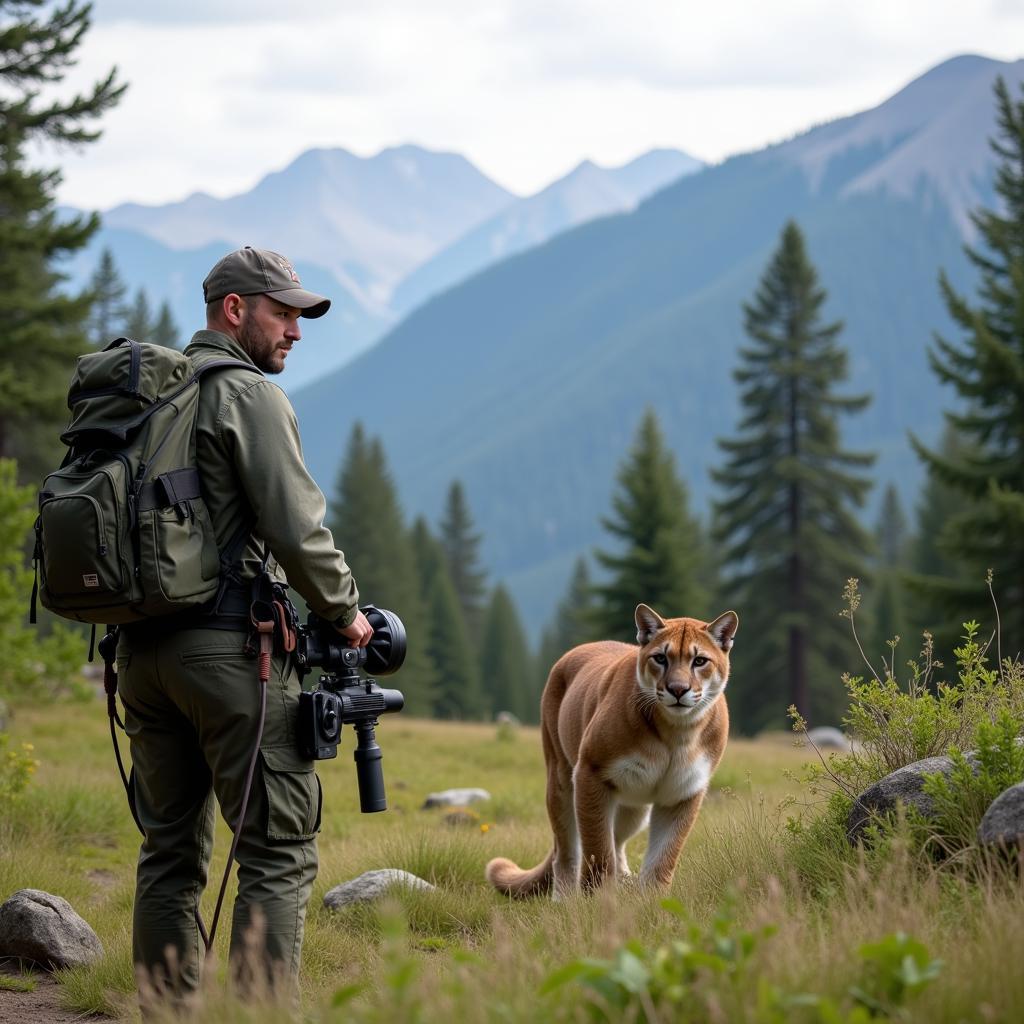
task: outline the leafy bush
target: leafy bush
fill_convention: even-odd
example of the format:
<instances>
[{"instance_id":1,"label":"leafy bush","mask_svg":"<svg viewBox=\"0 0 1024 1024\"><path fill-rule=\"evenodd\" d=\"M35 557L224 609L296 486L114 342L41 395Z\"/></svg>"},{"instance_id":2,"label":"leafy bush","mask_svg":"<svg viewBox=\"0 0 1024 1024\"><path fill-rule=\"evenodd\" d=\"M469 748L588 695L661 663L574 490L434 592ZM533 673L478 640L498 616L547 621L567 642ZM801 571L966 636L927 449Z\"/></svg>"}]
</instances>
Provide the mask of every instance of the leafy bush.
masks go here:
<instances>
[{"instance_id":1,"label":"leafy bush","mask_svg":"<svg viewBox=\"0 0 1024 1024\"><path fill-rule=\"evenodd\" d=\"M908 678L901 684L895 673L895 652L879 675L865 655L870 677L843 676L850 703L843 723L859 744L851 754L820 757L820 764L809 767L805 780L811 792L828 800L824 814L809 824L797 819L789 821L789 838L797 863L812 868L809 879L816 884L829 875L835 878L849 858L834 859L837 835L845 832L845 820L858 793L897 769L924 758L948 753L953 759L953 772L947 777L939 773L927 780L924 791L932 797L937 812L934 821L912 816L912 829L919 847L937 849L948 854L972 845L977 826L992 799L1008 786L1024 778L1024 749L1014 741L1024 730L1024 666L1019 659L1004 659L994 668L989 662L989 649L999 630L987 643L980 640L978 622L965 622L962 642L955 650L957 677L955 682L935 681L934 675L943 664L935 659L932 639L926 632L920 657L907 663ZM845 611L856 640L855 614L861 600L856 579L849 580L844 591ZM794 708L789 709L795 730L806 733L806 725ZM883 837L889 827L880 821L874 831L875 838ZM970 760L961 751L974 750ZM894 653L899 637L889 645Z\"/></svg>"},{"instance_id":2,"label":"leafy bush","mask_svg":"<svg viewBox=\"0 0 1024 1024\"><path fill-rule=\"evenodd\" d=\"M60 623L54 623L45 635L27 624L27 612L33 584L33 572L26 564L24 545L35 518L35 495L32 488L18 486L16 479L16 463L9 459L0 459L0 652L0 694L17 695L40 690L50 693L74 690L83 655L82 636Z\"/></svg>"},{"instance_id":3,"label":"leafy bush","mask_svg":"<svg viewBox=\"0 0 1024 1024\"><path fill-rule=\"evenodd\" d=\"M702 1022L713 1019L747 1019L762 1024L787 1024L802 1020L819 1024L858 1024L874 1019L900 1016L906 1003L940 975L941 962L931 959L923 944L900 932L860 947L861 974L840 1000L813 993L787 991L759 976L756 954L760 946L776 932L771 925L753 931L741 929L727 908L719 912L707 929L689 921L680 902L669 898L661 905L684 923L684 936L650 950L634 939L624 944L611 959L578 959L548 976L541 993L552 993L571 984L582 985L587 994L586 1011L594 1021L640 1020L652 1024L659 1021Z\"/></svg>"},{"instance_id":4,"label":"leafy bush","mask_svg":"<svg viewBox=\"0 0 1024 1024\"><path fill-rule=\"evenodd\" d=\"M978 825L992 801L1007 788L1024 780L1024 745L1020 741L1020 722L1005 708L993 723L981 722L977 728L974 747L970 759L956 747L949 751L954 766L949 774L936 773L925 780L924 791L933 801L934 813L928 827L929 838L939 844L943 853L950 854L974 845Z\"/></svg>"},{"instance_id":5,"label":"leafy bush","mask_svg":"<svg viewBox=\"0 0 1024 1024\"><path fill-rule=\"evenodd\" d=\"M7 735L0 733L0 814L6 817L11 807L18 799L29 783L39 763L33 756L33 744L23 743L20 750L6 750L10 739Z\"/></svg>"}]
</instances>

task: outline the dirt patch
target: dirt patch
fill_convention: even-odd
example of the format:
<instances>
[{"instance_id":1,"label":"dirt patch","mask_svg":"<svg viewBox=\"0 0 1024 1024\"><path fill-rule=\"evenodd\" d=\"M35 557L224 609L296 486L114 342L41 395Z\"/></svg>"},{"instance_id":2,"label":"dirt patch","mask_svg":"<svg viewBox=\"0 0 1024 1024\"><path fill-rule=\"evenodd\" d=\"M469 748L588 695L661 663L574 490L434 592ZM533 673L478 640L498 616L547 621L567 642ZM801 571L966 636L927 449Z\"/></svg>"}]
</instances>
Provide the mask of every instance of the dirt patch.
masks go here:
<instances>
[{"instance_id":1,"label":"dirt patch","mask_svg":"<svg viewBox=\"0 0 1024 1024\"><path fill-rule=\"evenodd\" d=\"M118 876L112 871L105 869L93 869L86 872L86 877L96 888L102 892L110 892L118 883Z\"/></svg>"},{"instance_id":2,"label":"dirt patch","mask_svg":"<svg viewBox=\"0 0 1024 1024\"><path fill-rule=\"evenodd\" d=\"M86 1020L107 1020L107 1018L79 1014L62 1007L60 999L60 987L49 973L35 971L30 976L37 983L33 992L16 992L0 989L0 1024L69 1024Z\"/></svg>"}]
</instances>

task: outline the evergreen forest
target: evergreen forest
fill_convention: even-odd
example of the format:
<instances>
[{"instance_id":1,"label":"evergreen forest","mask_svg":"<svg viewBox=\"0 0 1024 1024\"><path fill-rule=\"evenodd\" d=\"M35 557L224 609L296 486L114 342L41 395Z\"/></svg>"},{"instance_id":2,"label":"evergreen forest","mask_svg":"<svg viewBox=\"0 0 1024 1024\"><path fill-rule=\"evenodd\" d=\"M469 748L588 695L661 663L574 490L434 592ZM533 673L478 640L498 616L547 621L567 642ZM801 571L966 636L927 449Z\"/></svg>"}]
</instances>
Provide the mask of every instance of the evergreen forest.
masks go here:
<instances>
[{"instance_id":1,"label":"evergreen forest","mask_svg":"<svg viewBox=\"0 0 1024 1024\"><path fill-rule=\"evenodd\" d=\"M787 221L740 312L742 327L731 372L737 417L711 454L710 503L695 507L691 485L652 405L634 425L607 508L592 509L603 541L576 560L554 613L532 637L506 583L483 563L473 495L460 478L436 482L446 489L441 516L407 518L384 443L360 422L335 442L340 466L329 501L329 525L356 572L363 600L397 611L407 626L411 646L400 684L415 716L486 721L503 712L533 723L549 666L574 645L602 638L634 643L633 609L642 601L666 616L689 615L707 620L732 607L741 617L729 693L735 728L746 733L784 727L790 705L811 724L839 724L845 709L841 677L866 658L879 673L891 673L926 642L949 654L969 619L994 632L998 608L1002 655L1024 646L1024 123L1024 101L1000 79L994 93L998 130L991 143L997 162L993 203L973 212L974 238L965 251L977 283L966 293L937 268L936 288L956 330L933 336L929 366L947 395L945 432L934 446L912 434L906 441L926 471L920 494L909 509L892 483L880 488L872 472L877 453L858 446L858 420L874 396L849 390L849 340L842 322L825 315L828 289L798 218ZM29 2L3 5L9 22L0 33L4 93L0 100L0 251L6 326L0 370L0 501L3 505L2 628L12 649L26 648L27 527L40 475L62 457L58 436L65 422L65 385L75 356L124 335L180 349L184 339L166 301L156 305L143 288L130 292L109 248L103 250L85 290L69 293L59 268L98 230L98 216L60 217L55 203L60 168L33 166L39 140L86 148L126 88L113 70L84 93L55 101L44 88L60 83L88 26L89 7L72 2L55 10ZM865 597L856 633L839 613L850 579ZM67 629L47 621L42 632L55 657L66 657ZM27 668L5 668L4 689L22 684Z\"/></svg>"}]
</instances>

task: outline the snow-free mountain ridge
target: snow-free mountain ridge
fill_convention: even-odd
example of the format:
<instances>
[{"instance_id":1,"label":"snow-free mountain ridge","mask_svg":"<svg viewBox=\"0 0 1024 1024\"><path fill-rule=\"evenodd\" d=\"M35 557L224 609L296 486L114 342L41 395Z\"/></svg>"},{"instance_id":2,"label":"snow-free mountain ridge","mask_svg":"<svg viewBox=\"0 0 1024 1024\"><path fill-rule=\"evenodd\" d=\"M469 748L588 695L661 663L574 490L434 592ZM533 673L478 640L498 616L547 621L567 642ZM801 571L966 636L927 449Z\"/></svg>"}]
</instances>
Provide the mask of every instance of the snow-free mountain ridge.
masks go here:
<instances>
[{"instance_id":1,"label":"snow-free mountain ridge","mask_svg":"<svg viewBox=\"0 0 1024 1024\"><path fill-rule=\"evenodd\" d=\"M952 399L928 367L927 350L936 329L956 338L936 285L941 268L959 289L970 291L972 274L963 252L968 211L992 198L993 155L987 141L995 133L993 83L1000 73L1016 97L1024 80L1024 61L1003 62L968 56L935 67L877 108L815 128L788 142L736 157L670 184L630 212L590 221L486 269L417 308L362 357L294 397L305 436L326 439L306 446L309 465L324 487L332 487L342 447L338 441L356 420L381 438L408 514L438 515L450 480L461 479L484 540L483 559L511 585L531 629L537 630L559 597L575 557L610 541L599 524L609 508L616 468L626 455L645 407L655 408L699 514L706 515L712 493L707 469L721 460L714 440L736 431L737 397L731 374L743 337L742 314L788 219L799 222L829 298L823 315L846 322L841 341L850 354L849 393L872 393L869 409L841 424L848 447L877 451L876 479L896 482L909 506L923 471L906 442L908 429L933 442ZM678 610L700 615L721 609ZM387 380L386 396L374 385Z\"/></svg>"}]
</instances>

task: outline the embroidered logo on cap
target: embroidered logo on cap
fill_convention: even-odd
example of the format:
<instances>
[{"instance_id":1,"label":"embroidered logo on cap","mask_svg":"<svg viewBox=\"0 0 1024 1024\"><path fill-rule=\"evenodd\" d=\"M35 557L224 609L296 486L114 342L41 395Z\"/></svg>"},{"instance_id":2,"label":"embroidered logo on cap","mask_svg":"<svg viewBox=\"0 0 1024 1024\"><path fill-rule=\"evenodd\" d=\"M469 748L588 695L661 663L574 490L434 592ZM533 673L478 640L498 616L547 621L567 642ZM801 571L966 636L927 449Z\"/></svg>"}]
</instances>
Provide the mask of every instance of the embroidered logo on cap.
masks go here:
<instances>
[{"instance_id":1,"label":"embroidered logo on cap","mask_svg":"<svg viewBox=\"0 0 1024 1024\"><path fill-rule=\"evenodd\" d=\"M83 574L82 578L84 588L98 588L99 586L98 574Z\"/></svg>"},{"instance_id":2,"label":"embroidered logo on cap","mask_svg":"<svg viewBox=\"0 0 1024 1024\"><path fill-rule=\"evenodd\" d=\"M297 274L291 264L283 258L278 260L279 264L289 275L292 281L296 284L302 284Z\"/></svg>"}]
</instances>

